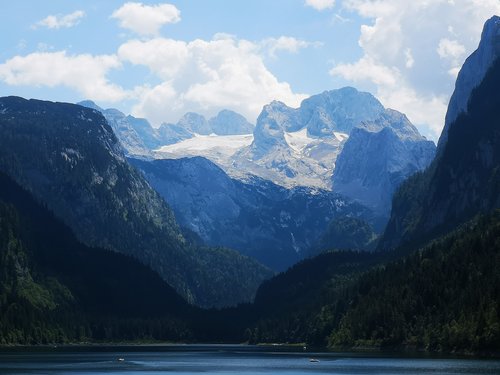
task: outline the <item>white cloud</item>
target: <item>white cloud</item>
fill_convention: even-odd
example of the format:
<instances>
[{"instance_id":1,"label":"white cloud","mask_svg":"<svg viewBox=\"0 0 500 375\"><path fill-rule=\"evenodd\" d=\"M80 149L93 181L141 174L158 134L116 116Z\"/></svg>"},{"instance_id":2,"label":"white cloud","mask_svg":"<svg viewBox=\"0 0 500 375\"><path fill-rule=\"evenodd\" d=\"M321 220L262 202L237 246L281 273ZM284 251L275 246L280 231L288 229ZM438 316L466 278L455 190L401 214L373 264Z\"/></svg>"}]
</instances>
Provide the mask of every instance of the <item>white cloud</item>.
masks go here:
<instances>
[{"instance_id":1,"label":"white cloud","mask_svg":"<svg viewBox=\"0 0 500 375\"><path fill-rule=\"evenodd\" d=\"M163 38L156 38L146 41L134 40L126 42L119 49L118 54L120 58L133 64L146 66L162 81L156 87L142 87L139 101L132 111L136 115L148 118L156 125L164 121L175 122L187 111L194 111L210 115L225 107L244 114L251 121L255 120L264 105L273 100L280 100L292 106L298 106L306 96L294 93L287 82L280 82L266 67L263 61L260 44L244 40L239 40L229 35L218 34L214 39L207 41L199 39L190 42L186 42Z\"/></svg>"},{"instance_id":2,"label":"white cloud","mask_svg":"<svg viewBox=\"0 0 500 375\"><path fill-rule=\"evenodd\" d=\"M265 39L260 43L262 47L268 51L269 56L275 58L278 51L286 51L290 53L298 53L300 49L311 47L321 47L323 44L320 42L310 42L298 39L293 37L287 36L282 36L278 38L269 38Z\"/></svg>"},{"instance_id":3,"label":"white cloud","mask_svg":"<svg viewBox=\"0 0 500 375\"><path fill-rule=\"evenodd\" d=\"M461 44L457 41L444 38L439 41L437 51L439 55L442 59L450 59L453 61L460 59L466 53L466 49L464 45Z\"/></svg>"},{"instance_id":4,"label":"white cloud","mask_svg":"<svg viewBox=\"0 0 500 375\"><path fill-rule=\"evenodd\" d=\"M397 84L400 77L400 73L399 70L377 63L374 59L368 56L365 56L353 64L339 64L330 70L330 75L338 75L348 80L355 82L371 81L377 85L384 86L393 86Z\"/></svg>"},{"instance_id":5,"label":"white cloud","mask_svg":"<svg viewBox=\"0 0 500 375\"><path fill-rule=\"evenodd\" d=\"M86 54L70 56L64 51L57 52L37 52L24 56L15 56L0 65L0 80L10 85L17 86L44 86L48 87L65 86L73 89L80 93L84 98L113 102L119 101L127 97L127 93L120 87L109 82L106 76L109 70L120 67L121 63L115 55L104 55L94 56Z\"/></svg>"},{"instance_id":6,"label":"white cloud","mask_svg":"<svg viewBox=\"0 0 500 375\"><path fill-rule=\"evenodd\" d=\"M78 10L72 13L64 15L50 15L43 19L38 22L32 26L33 28L44 27L51 29L69 28L74 26L78 24L83 17L85 16L85 12L81 10Z\"/></svg>"},{"instance_id":7,"label":"white cloud","mask_svg":"<svg viewBox=\"0 0 500 375\"><path fill-rule=\"evenodd\" d=\"M363 55L357 62L336 64L329 73L356 82L359 88L373 90L383 104L406 113L414 123L432 131L431 137L437 139L444 123L444 116L458 70L467 55L477 47L484 22L494 14L500 13L500 2L496 0L417 0L413 1L387 0L344 0L342 4L344 11L353 12L366 19L360 29L359 44L363 51Z\"/></svg>"},{"instance_id":8,"label":"white cloud","mask_svg":"<svg viewBox=\"0 0 500 375\"><path fill-rule=\"evenodd\" d=\"M189 50L186 42L169 39L159 38L155 38L146 42L138 40L130 40L120 46L118 52L118 56L122 59L130 62L135 65L144 65L148 67L162 79L168 80L175 76L184 66L189 58Z\"/></svg>"},{"instance_id":9,"label":"white cloud","mask_svg":"<svg viewBox=\"0 0 500 375\"><path fill-rule=\"evenodd\" d=\"M148 36L152 35L153 36L159 35L160 30L163 25L180 21L180 11L174 5L166 3L152 6L134 2L128 2L112 13L111 17L119 20L119 23L122 28L128 29L140 35Z\"/></svg>"},{"instance_id":10,"label":"white cloud","mask_svg":"<svg viewBox=\"0 0 500 375\"><path fill-rule=\"evenodd\" d=\"M305 5L312 7L317 10L320 11L333 8L335 4L335 0L305 0Z\"/></svg>"},{"instance_id":11,"label":"white cloud","mask_svg":"<svg viewBox=\"0 0 500 375\"><path fill-rule=\"evenodd\" d=\"M407 67L405 68L411 69L413 66L415 62L415 61L411 52L411 49L409 48L408 47L405 51L406 62L405 66Z\"/></svg>"}]
</instances>

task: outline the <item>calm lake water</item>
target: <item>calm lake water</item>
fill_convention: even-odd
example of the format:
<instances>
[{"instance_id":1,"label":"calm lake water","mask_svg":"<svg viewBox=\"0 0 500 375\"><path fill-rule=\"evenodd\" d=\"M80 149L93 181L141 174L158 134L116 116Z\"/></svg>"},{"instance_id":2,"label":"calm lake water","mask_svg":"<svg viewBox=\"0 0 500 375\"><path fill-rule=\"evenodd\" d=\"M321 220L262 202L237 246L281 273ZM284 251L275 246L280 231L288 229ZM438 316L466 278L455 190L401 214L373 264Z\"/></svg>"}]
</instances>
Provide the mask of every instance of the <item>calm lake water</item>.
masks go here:
<instances>
[{"instance_id":1,"label":"calm lake water","mask_svg":"<svg viewBox=\"0 0 500 375\"><path fill-rule=\"evenodd\" d=\"M80 374L167 374L171 375L208 374L238 375L269 374L334 374L339 375L362 374L403 374L407 375L428 374L500 374L500 360L494 360L410 358L400 358L384 356L338 353L314 353L275 351L239 346L171 346L173 347L123 348L63 349L48 351L14 351L0 352L0 374ZM318 362L310 362L312 357Z\"/></svg>"}]
</instances>

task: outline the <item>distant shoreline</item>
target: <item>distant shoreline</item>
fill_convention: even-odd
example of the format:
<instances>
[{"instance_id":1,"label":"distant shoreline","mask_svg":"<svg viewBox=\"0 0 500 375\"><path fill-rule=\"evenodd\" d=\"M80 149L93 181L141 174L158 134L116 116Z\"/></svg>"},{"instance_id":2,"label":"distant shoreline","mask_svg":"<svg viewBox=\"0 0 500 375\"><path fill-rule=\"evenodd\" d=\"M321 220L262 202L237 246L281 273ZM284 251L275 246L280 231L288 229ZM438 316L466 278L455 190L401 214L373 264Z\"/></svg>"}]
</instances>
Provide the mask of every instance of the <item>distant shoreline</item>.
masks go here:
<instances>
[{"instance_id":1,"label":"distant shoreline","mask_svg":"<svg viewBox=\"0 0 500 375\"><path fill-rule=\"evenodd\" d=\"M447 359L500 359L500 353L489 352L473 353L456 353L434 352L404 348L395 349L387 348L368 347L346 348L342 349L338 348L332 349L316 347L308 347L304 349L304 344L268 343L251 344L243 343L183 343L161 342L142 343L124 342L110 342L106 343L75 343L32 345L0 345L0 353L31 352L145 352L163 351L168 352L183 352L190 351L194 352L215 351L227 351L255 353L303 353L306 357L312 354L322 356L357 357L381 357Z\"/></svg>"}]
</instances>

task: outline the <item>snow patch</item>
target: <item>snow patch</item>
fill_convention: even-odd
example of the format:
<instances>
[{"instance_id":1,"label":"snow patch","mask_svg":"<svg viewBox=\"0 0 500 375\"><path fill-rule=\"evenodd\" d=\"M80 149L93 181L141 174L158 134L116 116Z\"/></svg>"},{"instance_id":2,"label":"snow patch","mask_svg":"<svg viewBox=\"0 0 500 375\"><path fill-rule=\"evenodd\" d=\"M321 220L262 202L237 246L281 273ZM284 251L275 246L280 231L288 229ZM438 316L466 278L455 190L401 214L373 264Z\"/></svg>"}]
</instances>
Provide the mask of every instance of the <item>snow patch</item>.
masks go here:
<instances>
[{"instance_id":1,"label":"snow patch","mask_svg":"<svg viewBox=\"0 0 500 375\"><path fill-rule=\"evenodd\" d=\"M341 142L349 138L349 135L345 133L338 132L334 132L334 136Z\"/></svg>"},{"instance_id":2,"label":"snow patch","mask_svg":"<svg viewBox=\"0 0 500 375\"><path fill-rule=\"evenodd\" d=\"M308 136L307 131L307 127L295 132L285 132L284 136L287 143L294 151L300 153L311 143L315 141L315 139Z\"/></svg>"},{"instance_id":3,"label":"snow patch","mask_svg":"<svg viewBox=\"0 0 500 375\"><path fill-rule=\"evenodd\" d=\"M203 152L215 151L220 154L231 156L238 151L238 150L251 144L253 140L253 134L237 135L219 136L215 134L205 135L195 134L194 138L190 138L174 144L164 146L154 151L156 152L174 154L181 157L184 156L190 156L196 154L202 155Z\"/></svg>"}]
</instances>

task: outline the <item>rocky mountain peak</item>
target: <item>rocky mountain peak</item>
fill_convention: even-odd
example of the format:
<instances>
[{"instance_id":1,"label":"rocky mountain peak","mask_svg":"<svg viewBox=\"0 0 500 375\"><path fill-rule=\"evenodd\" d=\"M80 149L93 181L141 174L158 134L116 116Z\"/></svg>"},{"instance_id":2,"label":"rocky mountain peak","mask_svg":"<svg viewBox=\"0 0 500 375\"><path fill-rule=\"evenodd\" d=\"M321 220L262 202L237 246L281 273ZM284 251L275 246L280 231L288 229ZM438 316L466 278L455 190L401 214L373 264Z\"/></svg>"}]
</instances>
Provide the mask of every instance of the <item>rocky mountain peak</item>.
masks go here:
<instances>
[{"instance_id":1,"label":"rocky mountain peak","mask_svg":"<svg viewBox=\"0 0 500 375\"><path fill-rule=\"evenodd\" d=\"M204 116L193 112L188 112L178 121L177 125L183 128L191 131L198 134L204 135L208 135L213 132Z\"/></svg>"},{"instance_id":2,"label":"rocky mountain peak","mask_svg":"<svg viewBox=\"0 0 500 375\"><path fill-rule=\"evenodd\" d=\"M285 138L285 130L293 127L295 118L295 110L278 101L274 101L264 107L257 120L257 123L254 132L254 139L251 148L253 150L254 156L257 159L277 146L288 147Z\"/></svg>"},{"instance_id":3,"label":"rocky mountain peak","mask_svg":"<svg viewBox=\"0 0 500 375\"><path fill-rule=\"evenodd\" d=\"M252 124L247 121L245 117L233 111L229 110L221 110L217 115L209 120L209 125L213 133L220 135L230 135L249 134L253 132L254 128Z\"/></svg>"},{"instance_id":4,"label":"rocky mountain peak","mask_svg":"<svg viewBox=\"0 0 500 375\"><path fill-rule=\"evenodd\" d=\"M387 109L382 112L378 118L370 122L365 121L359 126L369 131L376 132L380 131L386 128L390 129L401 141L418 141L426 139L418 131L418 130L409 120L405 114L392 109Z\"/></svg>"},{"instance_id":5,"label":"rocky mountain peak","mask_svg":"<svg viewBox=\"0 0 500 375\"><path fill-rule=\"evenodd\" d=\"M81 106L97 110L97 111L101 112L104 110L100 107L94 102L90 100L85 100L77 103L76 104Z\"/></svg>"},{"instance_id":6,"label":"rocky mountain peak","mask_svg":"<svg viewBox=\"0 0 500 375\"><path fill-rule=\"evenodd\" d=\"M425 169L432 161L435 151L434 143L425 139L411 123L404 114L394 110L386 109L376 120L363 122L360 126L353 129L341 153L337 159L336 167L333 174L333 190L373 209L381 215L389 216L392 196L398 186L408 177L418 171Z\"/></svg>"},{"instance_id":7,"label":"rocky mountain peak","mask_svg":"<svg viewBox=\"0 0 500 375\"><path fill-rule=\"evenodd\" d=\"M352 129L357 126L363 121L375 120L384 110L382 104L372 95L366 92L361 92L351 87L345 87L340 89L327 91L304 100L301 104L300 110L302 126L306 126L310 135L320 137L329 136L335 131L349 134Z\"/></svg>"},{"instance_id":8,"label":"rocky mountain peak","mask_svg":"<svg viewBox=\"0 0 500 375\"><path fill-rule=\"evenodd\" d=\"M500 55L500 16L493 16L485 23L478 48L467 58L458 75L456 80L455 89L450 100L446 115L444 128L438 143L438 154L440 154L444 146L447 141L449 128L450 124L454 122L460 113L466 111L469 98L473 89L480 84L491 65Z\"/></svg>"}]
</instances>

